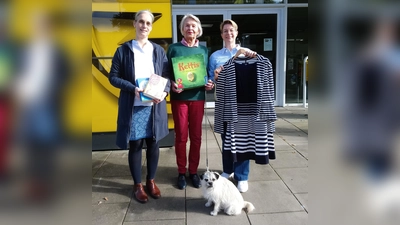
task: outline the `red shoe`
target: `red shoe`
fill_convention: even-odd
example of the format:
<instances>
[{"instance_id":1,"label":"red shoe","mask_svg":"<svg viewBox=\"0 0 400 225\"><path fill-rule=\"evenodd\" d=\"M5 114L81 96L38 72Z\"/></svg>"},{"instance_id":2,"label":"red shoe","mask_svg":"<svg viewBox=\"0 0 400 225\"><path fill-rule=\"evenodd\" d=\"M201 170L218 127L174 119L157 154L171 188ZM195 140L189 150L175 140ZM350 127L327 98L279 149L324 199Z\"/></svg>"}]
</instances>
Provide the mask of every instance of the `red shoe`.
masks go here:
<instances>
[{"instance_id":1,"label":"red shoe","mask_svg":"<svg viewBox=\"0 0 400 225\"><path fill-rule=\"evenodd\" d=\"M148 201L148 197L146 193L143 188L143 186L140 182L139 184L135 184L134 187L134 194L137 200L141 203L146 203Z\"/></svg>"},{"instance_id":2,"label":"red shoe","mask_svg":"<svg viewBox=\"0 0 400 225\"><path fill-rule=\"evenodd\" d=\"M146 183L146 187L149 193L153 198L157 199L161 197L161 194L159 189L156 185L154 181L154 179L150 179L152 180L147 180Z\"/></svg>"}]
</instances>

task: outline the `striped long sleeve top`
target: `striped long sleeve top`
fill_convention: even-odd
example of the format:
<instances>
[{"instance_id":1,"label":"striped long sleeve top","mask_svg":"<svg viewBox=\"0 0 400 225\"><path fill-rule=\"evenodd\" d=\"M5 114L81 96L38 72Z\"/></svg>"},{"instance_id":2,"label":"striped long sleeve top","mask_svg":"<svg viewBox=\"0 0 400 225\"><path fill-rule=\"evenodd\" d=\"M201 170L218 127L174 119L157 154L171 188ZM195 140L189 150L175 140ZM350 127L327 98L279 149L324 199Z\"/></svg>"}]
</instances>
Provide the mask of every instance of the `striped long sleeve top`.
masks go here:
<instances>
[{"instance_id":1,"label":"striped long sleeve top","mask_svg":"<svg viewBox=\"0 0 400 225\"><path fill-rule=\"evenodd\" d=\"M232 151L235 161L240 161L249 159L253 159L259 164L267 164L270 159L275 159L275 153L273 137L273 132L275 132L275 122L277 118L274 107L274 84L272 66L269 60L263 56L257 54L257 58L232 58L225 63L216 83L216 90L217 100L215 108L215 118L214 131L225 135L224 149Z\"/></svg>"}]
</instances>

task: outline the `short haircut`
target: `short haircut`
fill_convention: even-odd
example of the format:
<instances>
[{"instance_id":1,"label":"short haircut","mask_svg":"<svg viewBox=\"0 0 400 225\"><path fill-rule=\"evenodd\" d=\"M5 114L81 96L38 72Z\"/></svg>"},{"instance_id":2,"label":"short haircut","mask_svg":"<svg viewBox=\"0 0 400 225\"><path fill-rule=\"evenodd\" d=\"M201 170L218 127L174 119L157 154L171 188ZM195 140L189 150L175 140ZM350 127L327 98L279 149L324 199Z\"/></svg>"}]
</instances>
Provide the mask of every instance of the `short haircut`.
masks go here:
<instances>
[{"instance_id":1,"label":"short haircut","mask_svg":"<svg viewBox=\"0 0 400 225\"><path fill-rule=\"evenodd\" d=\"M223 21L220 25L220 31L223 32L223 29L224 25L229 24L233 26L236 30L236 31L238 30L238 26L233 20L227 19Z\"/></svg>"},{"instance_id":2,"label":"short haircut","mask_svg":"<svg viewBox=\"0 0 400 225\"><path fill-rule=\"evenodd\" d=\"M203 33L203 29L202 28L201 23L198 17L197 17L192 14L186 14L182 19L182 20L180 24L180 30L182 35L184 36L184 23L185 23L188 18L189 20L189 18L194 20L194 22L195 20L198 26L199 32L199 33L196 38L200 37Z\"/></svg>"},{"instance_id":3,"label":"short haircut","mask_svg":"<svg viewBox=\"0 0 400 225\"><path fill-rule=\"evenodd\" d=\"M144 13L148 13L150 16L152 20L152 24L154 21L154 16L151 12L150 10L142 10L138 11L135 15L135 21L138 21L138 17L142 14Z\"/></svg>"}]
</instances>

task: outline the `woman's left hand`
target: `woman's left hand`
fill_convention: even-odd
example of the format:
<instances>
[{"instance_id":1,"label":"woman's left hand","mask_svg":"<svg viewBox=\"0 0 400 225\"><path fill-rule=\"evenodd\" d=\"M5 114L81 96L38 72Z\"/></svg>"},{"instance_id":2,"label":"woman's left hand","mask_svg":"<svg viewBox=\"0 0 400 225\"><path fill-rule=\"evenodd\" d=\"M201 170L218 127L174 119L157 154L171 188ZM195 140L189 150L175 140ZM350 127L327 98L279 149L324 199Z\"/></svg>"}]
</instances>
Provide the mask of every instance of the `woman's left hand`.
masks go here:
<instances>
[{"instance_id":1,"label":"woman's left hand","mask_svg":"<svg viewBox=\"0 0 400 225\"><path fill-rule=\"evenodd\" d=\"M214 84L212 80L208 80L208 81L205 85L205 90L210 91L208 90L212 90L214 86Z\"/></svg>"},{"instance_id":2,"label":"woman's left hand","mask_svg":"<svg viewBox=\"0 0 400 225\"><path fill-rule=\"evenodd\" d=\"M249 49L246 49L246 51L244 53L245 56L248 57L255 57L257 54L258 53Z\"/></svg>"},{"instance_id":3,"label":"woman's left hand","mask_svg":"<svg viewBox=\"0 0 400 225\"><path fill-rule=\"evenodd\" d=\"M159 99L152 99L152 101L154 104L158 104L164 100L167 95L167 92L164 92L162 97L159 101Z\"/></svg>"}]
</instances>

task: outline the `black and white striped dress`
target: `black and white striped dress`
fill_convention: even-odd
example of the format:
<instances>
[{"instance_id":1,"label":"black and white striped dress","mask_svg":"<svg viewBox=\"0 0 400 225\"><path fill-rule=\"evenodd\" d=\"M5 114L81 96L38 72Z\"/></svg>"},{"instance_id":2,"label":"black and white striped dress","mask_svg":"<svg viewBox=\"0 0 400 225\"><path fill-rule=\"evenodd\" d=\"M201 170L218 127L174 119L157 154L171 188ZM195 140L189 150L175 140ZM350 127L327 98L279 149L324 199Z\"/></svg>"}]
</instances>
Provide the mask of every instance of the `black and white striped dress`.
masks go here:
<instances>
[{"instance_id":1,"label":"black and white striped dress","mask_svg":"<svg viewBox=\"0 0 400 225\"><path fill-rule=\"evenodd\" d=\"M216 87L216 95L217 99L215 109L215 118L214 131L221 134L225 132L225 137L224 150L230 150L233 155L234 161L240 161L252 159L258 164L268 164L270 159L275 159L275 152L273 134L275 131L275 122L277 118L274 107L274 84L272 66L270 60L258 54L256 58L232 58L223 65L224 69L219 74Z\"/></svg>"}]
</instances>

